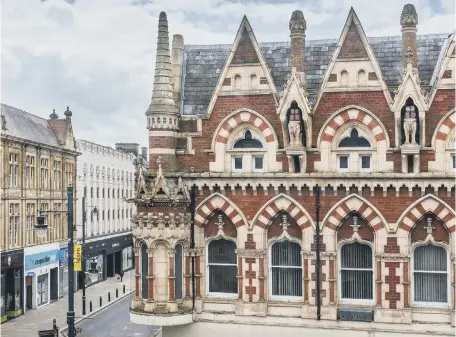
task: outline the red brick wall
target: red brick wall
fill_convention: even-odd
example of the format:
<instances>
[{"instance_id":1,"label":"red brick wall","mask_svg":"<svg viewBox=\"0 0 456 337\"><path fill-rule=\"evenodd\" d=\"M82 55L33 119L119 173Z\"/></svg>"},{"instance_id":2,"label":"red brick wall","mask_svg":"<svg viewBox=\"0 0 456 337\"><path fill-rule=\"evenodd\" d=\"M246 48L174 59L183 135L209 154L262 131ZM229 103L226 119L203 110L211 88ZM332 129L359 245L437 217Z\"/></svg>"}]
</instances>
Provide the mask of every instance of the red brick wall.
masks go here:
<instances>
[{"instance_id":1,"label":"red brick wall","mask_svg":"<svg viewBox=\"0 0 456 337\"><path fill-rule=\"evenodd\" d=\"M195 151L195 155L177 155L179 163L179 169L184 172L188 172L190 167L194 167L197 172L209 171L209 162L213 162L215 159L214 155L204 152L205 149L210 149L213 136L222 120L228 115L234 111L243 108L247 108L255 111L263 115L271 124L277 134L279 147L283 147L283 139L281 123L276 113L275 102L272 95L253 95L249 96L230 96L218 97L209 119L204 119L202 126L202 136L192 138L192 146ZM288 163L284 168L288 169ZM286 158L283 160L286 162Z\"/></svg>"},{"instance_id":2,"label":"red brick wall","mask_svg":"<svg viewBox=\"0 0 456 337\"><path fill-rule=\"evenodd\" d=\"M358 92L336 93L323 93L313 119L312 134L312 147L316 147L317 137L323 125L333 113L349 105L358 105L368 110L378 117L385 127L387 131L391 146L394 146L394 138L395 122L393 114L390 110L384 95L383 91L376 91L374 92Z\"/></svg>"},{"instance_id":3,"label":"red brick wall","mask_svg":"<svg viewBox=\"0 0 456 337\"><path fill-rule=\"evenodd\" d=\"M257 63L259 63L259 60L251 40L245 27L241 37L238 46L234 55L231 63L234 64Z\"/></svg>"},{"instance_id":4,"label":"red brick wall","mask_svg":"<svg viewBox=\"0 0 456 337\"><path fill-rule=\"evenodd\" d=\"M364 58L368 57L367 53L362 42L354 23L352 23L348 31L338 56L338 58Z\"/></svg>"},{"instance_id":5,"label":"red brick wall","mask_svg":"<svg viewBox=\"0 0 456 337\"><path fill-rule=\"evenodd\" d=\"M434 99L428 112L426 115L426 146L431 146L432 137L435 130L437 126L440 121L449 111L455 107L455 93L453 89L445 90L439 89L435 95Z\"/></svg>"}]
</instances>

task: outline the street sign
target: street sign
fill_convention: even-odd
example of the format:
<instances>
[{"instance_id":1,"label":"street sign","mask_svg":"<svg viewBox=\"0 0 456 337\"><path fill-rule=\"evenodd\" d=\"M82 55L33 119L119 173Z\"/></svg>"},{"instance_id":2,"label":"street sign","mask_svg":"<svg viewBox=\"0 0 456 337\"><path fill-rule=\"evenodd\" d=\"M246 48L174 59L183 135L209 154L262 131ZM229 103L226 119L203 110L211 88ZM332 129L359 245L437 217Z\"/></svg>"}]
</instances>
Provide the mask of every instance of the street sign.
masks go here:
<instances>
[{"instance_id":1,"label":"street sign","mask_svg":"<svg viewBox=\"0 0 456 337\"><path fill-rule=\"evenodd\" d=\"M82 271L82 245L75 245L74 248L74 271Z\"/></svg>"}]
</instances>

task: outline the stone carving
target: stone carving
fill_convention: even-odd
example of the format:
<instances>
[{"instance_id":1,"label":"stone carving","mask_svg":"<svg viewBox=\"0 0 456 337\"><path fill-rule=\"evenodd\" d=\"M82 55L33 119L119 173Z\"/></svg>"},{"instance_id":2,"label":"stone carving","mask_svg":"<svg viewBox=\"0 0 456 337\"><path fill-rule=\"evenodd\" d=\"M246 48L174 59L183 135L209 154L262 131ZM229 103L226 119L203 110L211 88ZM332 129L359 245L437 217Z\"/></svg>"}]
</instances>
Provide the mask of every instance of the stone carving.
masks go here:
<instances>
[{"instance_id":1,"label":"stone carving","mask_svg":"<svg viewBox=\"0 0 456 337\"><path fill-rule=\"evenodd\" d=\"M352 227L354 233L358 232L358 230L361 226L358 222L358 218L357 216L353 216L353 224L350 225L350 227Z\"/></svg>"},{"instance_id":2,"label":"stone carving","mask_svg":"<svg viewBox=\"0 0 456 337\"><path fill-rule=\"evenodd\" d=\"M258 258L265 257L267 252L266 250L247 249L237 249L236 252L237 256L241 257L250 258Z\"/></svg>"},{"instance_id":3,"label":"stone carving","mask_svg":"<svg viewBox=\"0 0 456 337\"><path fill-rule=\"evenodd\" d=\"M405 57L407 61L407 64L411 64L413 59L413 52L411 47L409 46L408 46L405 53Z\"/></svg>"},{"instance_id":4,"label":"stone carving","mask_svg":"<svg viewBox=\"0 0 456 337\"><path fill-rule=\"evenodd\" d=\"M293 146L302 146L301 139L301 122L299 121L291 121L288 123L288 127L290 139L290 145Z\"/></svg>"},{"instance_id":5,"label":"stone carving","mask_svg":"<svg viewBox=\"0 0 456 337\"><path fill-rule=\"evenodd\" d=\"M137 183L136 194L136 198L141 199L144 195L146 191L146 187L145 170L143 166L142 165L138 165L138 174Z\"/></svg>"},{"instance_id":6,"label":"stone carving","mask_svg":"<svg viewBox=\"0 0 456 337\"><path fill-rule=\"evenodd\" d=\"M406 254L398 254L386 253L382 253L380 254L376 254L376 259L380 260L389 261L396 261L401 262L399 261L405 262L409 261L410 257L410 255Z\"/></svg>"},{"instance_id":7,"label":"stone carving","mask_svg":"<svg viewBox=\"0 0 456 337\"><path fill-rule=\"evenodd\" d=\"M280 225L283 229L284 231L288 231L287 230L290 225L290 223L288 221L288 217L285 213L283 216L282 214L282 223L281 221Z\"/></svg>"},{"instance_id":8,"label":"stone carving","mask_svg":"<svg viewBox=\"0 0 456 337\"><path fill-rule=\"evenodd\" d=\"M426 230L427 234L431 234L432 236L433 231L435 228L436 227L432 225L432 219L433 218L429 217L426 219L427 225L422 227Z\"/></svg>"},{"instance_id":9,"label":"stone carving","mask_svg":"<svg viewBox=\"0 0 456 337\"><path fill-rule=\"evenodd\" d=\"M404 126L403 124L405 135L405 144L416 144L416 140L415 142L416 137L417 127L416 114L415 107L413 106L407 106L405 110Z\"/></svg>"},{"instance_id":10,"label":"stone carving","mask_svg":"<svg viewBox=\"0 0 456 337\"><path fill-rule=\"evenodd\" d=\"M301 10L297 10L292 13L292 15L289 24L289 28L291 32L299 32L304 33L306 29L306 21L303 14Z\"/></svg>"},{"instance_id":11,"label":"stone carving","mask_svg":"<svg viewBox=\"0 0 456 337\"><path fill-rule=\"evenodd\" d=\"M416 26L418 23L418 16L415 8L413 4L406 4L403 8L400 19L400 24L403 26Z\"/></svg>"}]
</instances>

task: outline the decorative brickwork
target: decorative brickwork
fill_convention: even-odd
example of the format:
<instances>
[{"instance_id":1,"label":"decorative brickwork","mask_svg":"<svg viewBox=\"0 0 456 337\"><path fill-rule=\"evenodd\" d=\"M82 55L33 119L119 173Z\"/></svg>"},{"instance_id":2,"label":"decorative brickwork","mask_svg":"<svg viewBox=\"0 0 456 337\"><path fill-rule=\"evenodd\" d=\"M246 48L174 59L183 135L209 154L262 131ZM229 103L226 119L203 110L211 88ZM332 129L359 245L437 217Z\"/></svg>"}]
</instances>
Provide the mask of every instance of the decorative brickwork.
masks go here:
<instances>
[{"instance_id":1,"label":"decorative brickwork","mask_svg":"<svg viewBox=\"0 0 456 337\"><path fill-rule=\"evenodd\" d=\"M397 243L397 237L387 237L387 242L385 246L384 244L384 252L387 253L400 253L400 248Z\"/></svg>"},{"instance_id":2,"label":"decorative brickwork","mask_svg":"<svg viewBox=\"0 0 456 337\"><path fill-rule=\"evenodd\" d=\"M231 64L241 64L258 63L260 62L251 39L248 33L246 28L244 28L236 50L233 57Z\"/></svg>"},{"instance_id":3,"label":"decorative brickwork","mask_svg":"<svg viewBox=\"0 0 456 337\"><path fill-rule=\"evenodd\" d=\"M400 294L395 287L400 283L400 276L396 276L396 269L400 267L400 262L385 262L385 267L389 269L388 275L385 276L385 282L389 287L389 291L385 293L385 299L389 301L389 309L397 309L397 302L400 301Z\"/></svg>"},{"instance_id":4,"label":"decorative brickwork","mask_svg":"<svg viewBox=\"0 0 456 337\"><path fill-rule=\"evenodd\" d=\"M338 57L340 59L363 58L367 58L368 55L361 39L359 35L358 31L354 22L352 22L348 30L347 34L343 43L340 50Z\"/></svg>"}]
</instances>

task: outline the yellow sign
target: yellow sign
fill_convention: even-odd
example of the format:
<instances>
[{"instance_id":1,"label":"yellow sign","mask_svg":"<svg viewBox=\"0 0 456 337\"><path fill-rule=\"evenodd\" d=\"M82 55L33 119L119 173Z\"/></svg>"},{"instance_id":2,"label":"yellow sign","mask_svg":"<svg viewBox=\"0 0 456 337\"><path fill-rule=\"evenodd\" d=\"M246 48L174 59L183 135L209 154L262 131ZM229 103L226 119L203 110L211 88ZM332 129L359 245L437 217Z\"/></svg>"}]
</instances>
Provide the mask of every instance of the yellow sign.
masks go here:
<instances>
[{"instance_id":1,"label":"yellow sign","mask_svg":"<svg viewBox=\"0 0 456 337\"><path fill-rule=\"evenodd\" d=\"M74 271L82 271L82 245L75 245L74 248Z\"/></svg>"}]
</instances>

